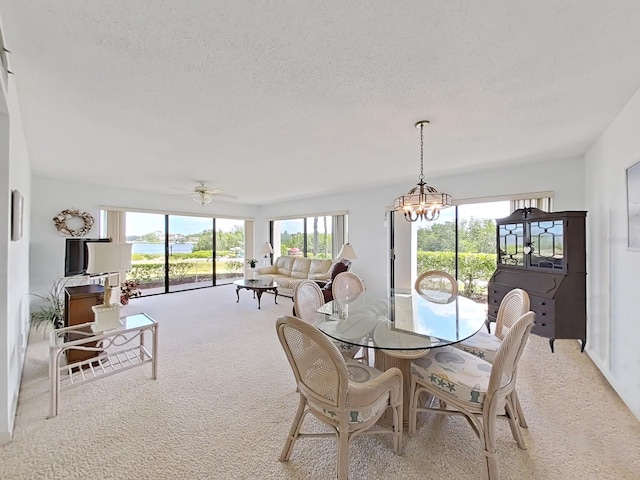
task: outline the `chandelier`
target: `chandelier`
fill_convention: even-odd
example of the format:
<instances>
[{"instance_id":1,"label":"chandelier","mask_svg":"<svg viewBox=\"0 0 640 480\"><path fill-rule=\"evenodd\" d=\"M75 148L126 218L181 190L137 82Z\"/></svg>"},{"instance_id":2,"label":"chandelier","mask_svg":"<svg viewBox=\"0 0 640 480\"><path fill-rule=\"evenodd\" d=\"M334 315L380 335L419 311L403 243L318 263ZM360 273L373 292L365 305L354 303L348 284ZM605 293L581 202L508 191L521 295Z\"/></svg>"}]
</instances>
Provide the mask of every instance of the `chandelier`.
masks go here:
<instances>
[{"instance_id":1,"label":"chandelier","mask_svg":"<svg viewBox=\"0 0 640 480\"><path fill-rule=\"evenodd\" d=\"M403 212L404 216L407 221L414 222L418 220L434 221L438 218L442 209L451 206L451 195L438 192L435 188L425 184L423 170L423 134L424 126L430 123L428 120L417 121L415 126L420 128L420 170L419 181L416 187L412 188L408 193L395 199L394 206L394 210L398 212Z\"/></svg>"}]
</instances>

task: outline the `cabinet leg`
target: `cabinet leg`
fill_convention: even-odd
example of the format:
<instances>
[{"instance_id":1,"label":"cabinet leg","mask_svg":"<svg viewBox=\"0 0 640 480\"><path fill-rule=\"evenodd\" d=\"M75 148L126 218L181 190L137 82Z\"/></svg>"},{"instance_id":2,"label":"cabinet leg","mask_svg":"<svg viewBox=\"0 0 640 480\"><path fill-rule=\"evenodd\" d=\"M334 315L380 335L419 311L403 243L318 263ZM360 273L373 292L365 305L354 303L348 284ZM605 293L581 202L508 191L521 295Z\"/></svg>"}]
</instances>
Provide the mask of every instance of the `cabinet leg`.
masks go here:
<instances>
[{"instance_id":1,"label":"cabinet leg","mask_svg":"<svg viewBox=\"0 0 640 480\"><path fill-rule=\"evenodd\" d=\"M552 354L553 352L554 354L554 340L555 340L554 338L550 338L549 341L550 346Z\"/></svg>"},{"instance_id":2,"label":"cabinet leg","mask_svg":"<svg viewBox=\"0 0 640 480\"><path fill-rule=\"evenodd\" d=\"M581 341L581 353L584 352L584 349L586 345L586 338L582 338Z\"/></svg>"},{"instance_id":3,"label":"cabinet leg","mask_svg":"<svg viewBox=\"0 0 640 480\"><path fill-rule=\"evenodd\" d=\"M260 307L261 301L262 291L258 291L257 293L258 305L258 309L261 309L261 305ZM254 295L255 297L256 293L254 290Z\"/></svg>"}]
</instances>

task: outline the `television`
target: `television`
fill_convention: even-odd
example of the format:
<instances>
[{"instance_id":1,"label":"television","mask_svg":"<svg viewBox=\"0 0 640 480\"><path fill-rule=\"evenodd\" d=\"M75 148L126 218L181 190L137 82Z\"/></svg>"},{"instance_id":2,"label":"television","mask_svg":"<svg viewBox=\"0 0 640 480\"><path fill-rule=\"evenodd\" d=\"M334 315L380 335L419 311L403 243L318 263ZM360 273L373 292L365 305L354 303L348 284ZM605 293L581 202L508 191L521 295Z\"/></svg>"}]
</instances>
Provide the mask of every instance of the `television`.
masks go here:
<instances>
[{"instance_id":1,"label":"television","mask_svg":"<svg viewBox=\"0 0 640 480\"><path fill-rule=\"evenodd\" d=\"M88 251L86 245L89 242L110 242L110 238L66 238L65 259L65 271L64 276L67 277L77 275L85 275L88 264Z\"/></svg>"}]
</instances>

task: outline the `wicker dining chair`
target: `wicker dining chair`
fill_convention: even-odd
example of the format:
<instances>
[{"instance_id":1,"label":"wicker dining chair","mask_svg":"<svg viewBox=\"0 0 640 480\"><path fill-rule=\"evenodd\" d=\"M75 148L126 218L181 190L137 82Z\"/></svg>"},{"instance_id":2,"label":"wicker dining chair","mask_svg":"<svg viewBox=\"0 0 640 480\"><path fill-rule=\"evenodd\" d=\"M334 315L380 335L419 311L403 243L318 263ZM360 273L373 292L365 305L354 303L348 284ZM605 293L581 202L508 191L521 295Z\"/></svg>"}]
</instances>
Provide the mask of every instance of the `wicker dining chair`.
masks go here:
<instances>
[{"instance_id":1,"label":"wicker dining chair","mask_svg":"<svg viewBox=\"0 0 640 480\"><path fill-rule=\"evenodd\" d=\"M324 294L317 282L310 280L304 280L295 285L293 295L295 316L310 324L314 324L317 311L325 302ZM346 358L353 359L363 347L343 342L336 340L332 340L341 353Z\"/></svg>"},{"instance_id":2,"label":"wicker dining chair","mask_svg":"<svg viewBox=\"0 0 640 480\"><path fill-rule=\"evenodd\" d=\"M493 364L451 346L442 347L429 352L426 356L412 362L409 419L409 436L415 435L418 413L423 412L460 415L466 417L480 441L485 461L485 478L492 480L500 480L499 466L496 449L495 426L497 416L508 418L512 434L520 449L526 449L519 423L515 402L515 391L518 363L533 325L535 312L527 312L518 319L506 335L499 348ZM426 393L434 397L427 406L419 405L421 393ZM433 399L439 399L440 407L435 407Z\"/></svg>"},{"instance_id":3,"label":"wicker dining chair","mask_svg":"<svg viewBox=\"0 0 640 480\"><path fill-rule=\"evenodd\" d=\"M512 289L503 298L500 304L497 315L494 333L489 333L484 331L480 331L471 337L455 345L459 349L477 356L493 364L498 350L506 334L517 320L529 310L530 306L530 298L526 291L519 289ZM517 393L514 392L515 403L518 413L519 422L522 428L528 428Z\"/></svg>"},{"instance_id":4,"label":"wicker dining chair","mask_svg":"<svg viewBox=\"0 0 640 480\"><path fill-rule=\"evenodd\" d=\"M448 273L443 271L432 270L424 272L419 275L415 282L414 287L417 292L433 302L440 303L449 303L453 301L458 293L458 285L456 279Z\"/></svg>"},{"instance_id":5,"label":"wicker dining chair","mask_svg":"<svg viewBox=\"0 0 640 480\"><path fill-rule=\"evenodd\" d=\"M278 336L294 374L299 394L299 404L279 460L288 461L298 438L337 436L337 479L346 480L348 476L349 443L355 436L363 434L392 434L395 453L400 455L402 451L403 410L402 401L403 378L400 369L392 368L384 372L358 363L348 366L345 360L333 343L315 327L298 318L285 315L278 318L276 326ZM331 432L318 433L302 432L304 419L309 413L331 428ZM382 427L376 423L389 408L392 412L392 427ZM369 375L368 381L356 382L349 379L353 376Z\"/></svg>"},{"instance_id":6,"label":"wicker dining chair","mask_svg":"<svg viewBox=\"0 0 640 480\"><path fill-rule=\"evenodd\" d=\"M334 300L338 300L342 298L351 297L364 292L365 288L364 284L361 278L355 274L350 272L342 272L336 276L332 283L332 295Z\"/></svg>"}]
</instances>

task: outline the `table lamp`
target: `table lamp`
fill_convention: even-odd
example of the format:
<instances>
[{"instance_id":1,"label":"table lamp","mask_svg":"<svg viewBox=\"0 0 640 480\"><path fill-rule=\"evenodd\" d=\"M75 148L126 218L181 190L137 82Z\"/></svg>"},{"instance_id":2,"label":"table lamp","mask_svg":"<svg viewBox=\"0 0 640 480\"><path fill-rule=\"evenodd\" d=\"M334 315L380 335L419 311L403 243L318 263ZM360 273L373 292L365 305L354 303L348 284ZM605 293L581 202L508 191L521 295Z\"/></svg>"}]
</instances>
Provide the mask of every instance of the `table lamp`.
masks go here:
<instances>
[{"instance_id":1,"label":"table lamp","mask_svg":"<svg viewBox=\"0 0 640 480\"><path fill-rule=\"evenodd\" d=\"M121 326L119 313L122 305L118 302L113 303L111 300L113 288L110 279L112 275L118 275L118 279L117 288L120 289L120 273L131 269L131 257L132 243L87 242L87 247L89 260L87 268L87 273L94 274L102 274L106 276L104 287L104 300L102 305L98 305L91 307L95 315L95 325L91 328L95 331L103 331L112 329Z\"/></svg>"},{"instance_id":2,"label":"table lamp","mask_svg":"<svg viewBox=\"0 0 640 480\"><path fill-rule=\"evenodd\" d=\"M265 243L261 245L258 251L258 253L263 254L263 258L266 259L270 256L269 255L274 253L274 251L270 243L269 242L265 242ZM267 263L266 260L265 263Z\"/></svg>"},{"instance_id":3,"label":"table lamp","mask_svg":"<svg viewBox=\"0 0 640 480\"><path fill-rule=\"evenodd\" d=\"M356 255L354 250L350 243L345 243L347 244L344 244L339 253L337 258L338 260L345 259L352 260L357 259L357 255Z\"/></svg>"}]
</instances>

